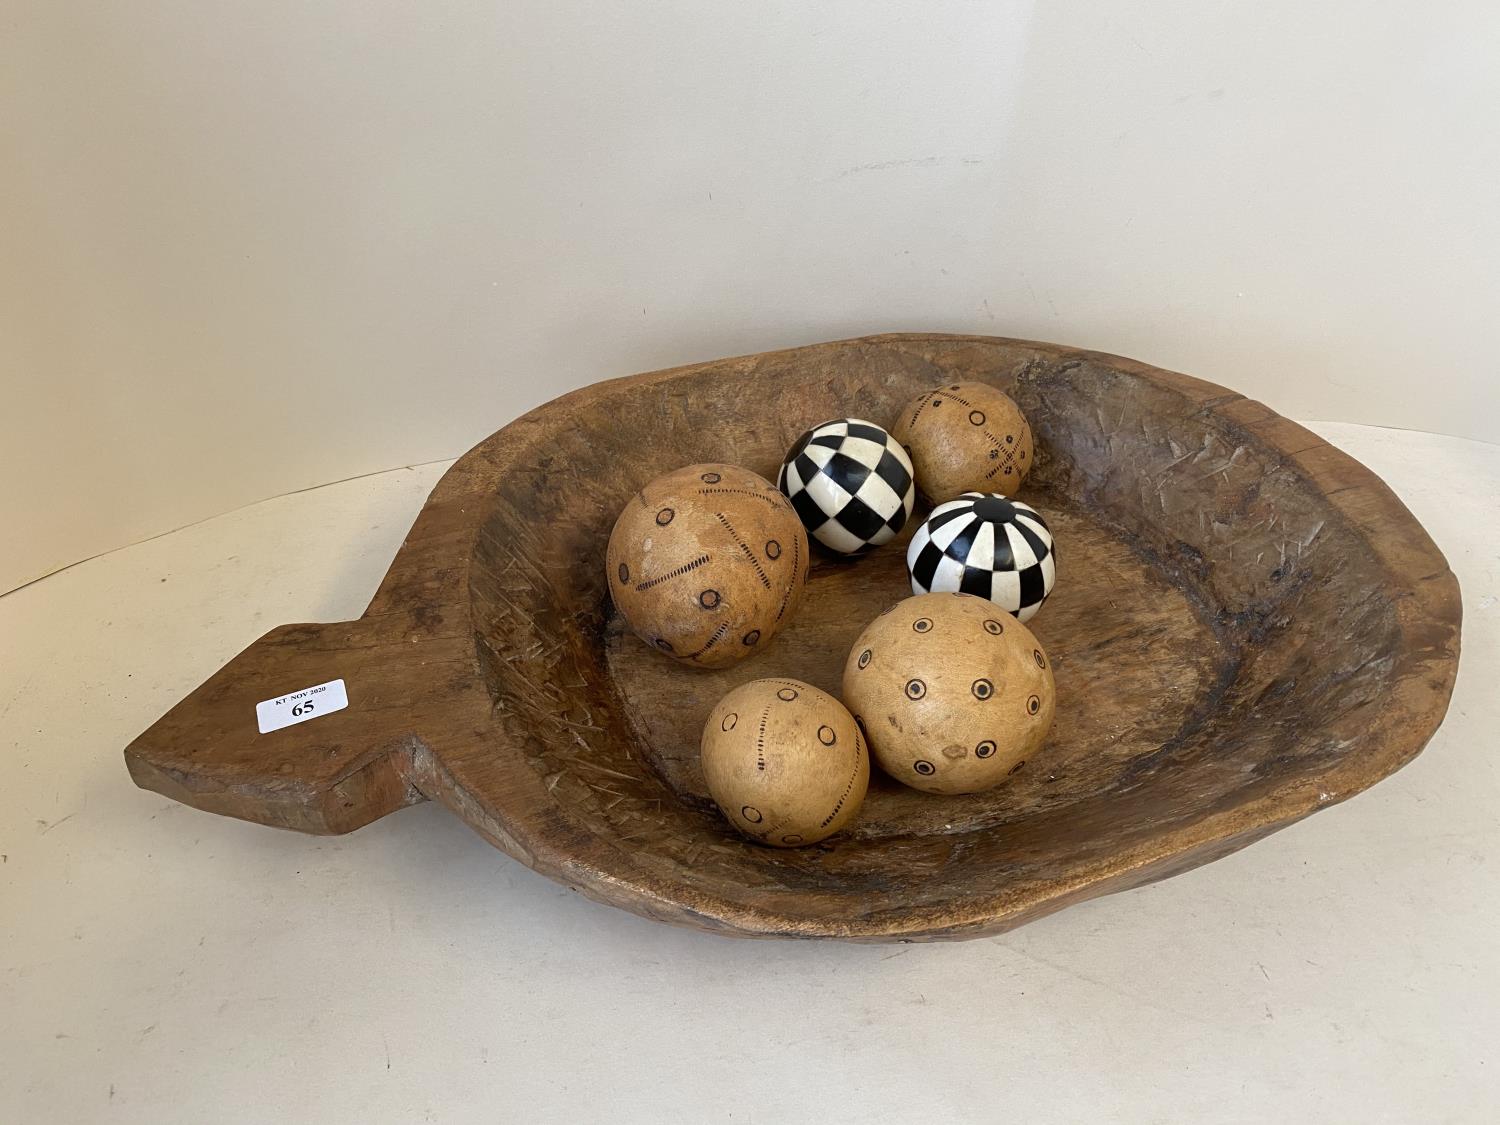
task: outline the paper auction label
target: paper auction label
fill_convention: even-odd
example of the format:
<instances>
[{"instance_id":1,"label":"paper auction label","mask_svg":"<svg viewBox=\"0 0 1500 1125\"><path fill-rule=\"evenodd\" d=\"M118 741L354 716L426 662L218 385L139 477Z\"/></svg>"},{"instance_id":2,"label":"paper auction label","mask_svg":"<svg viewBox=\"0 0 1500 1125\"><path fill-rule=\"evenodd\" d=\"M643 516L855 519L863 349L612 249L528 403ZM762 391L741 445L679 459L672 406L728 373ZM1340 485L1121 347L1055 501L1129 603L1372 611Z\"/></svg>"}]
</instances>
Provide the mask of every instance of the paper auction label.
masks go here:
<instances>
[{"instance_id":1,"label":"paper auction label","mask_svg":"<svg viewBox=\"0 0 1500 1125\"><path fill-rule=\"evenodd\" d=\"M347 708L348 700L344 679L338 679L258 703L256 707L258 733L265 734Z\"/></svg>"}]
</instances>

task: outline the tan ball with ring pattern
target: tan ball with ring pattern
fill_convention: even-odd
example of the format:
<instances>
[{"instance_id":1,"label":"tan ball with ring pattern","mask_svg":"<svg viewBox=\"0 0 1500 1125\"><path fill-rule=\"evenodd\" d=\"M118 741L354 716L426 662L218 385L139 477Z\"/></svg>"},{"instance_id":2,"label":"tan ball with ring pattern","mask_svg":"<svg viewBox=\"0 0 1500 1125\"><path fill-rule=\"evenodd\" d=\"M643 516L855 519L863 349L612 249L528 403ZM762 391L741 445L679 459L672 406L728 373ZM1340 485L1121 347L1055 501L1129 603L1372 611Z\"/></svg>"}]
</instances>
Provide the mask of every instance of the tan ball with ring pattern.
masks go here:
<instances>
[{"instance_id":1,"label":"tan ball with ring pattern","mask_svg":"<svg viewBox=\"0 0 1500 1125\"><path fill-rule=\"evenodd\" d=\"M694 464L653 479L630 500L614 525L606 553L606 577L613 601L631 629L651 646L686 664L708 668L726 667L761 650L794 615L808 574L809 546L806 532L790 502L773 484L747 469L727 464Z\"/></svg>"},{"instance_id":2,"label":"tan ball with ring pattern","mask_svg":"<svg viewBox=\"0 0 1500 1125\"><path fill-rule=\"evenodd\" d=\"M913 465L917 487L936 505L970 491L1013 496L1034 464L1035 452L1032 429L1016 403L1007 394L985 383L970 380L928 391L908 403L889 432L907 450Z\"/></svg>"},{"instance_id":3,"label":"tan ball with ring pattern","mask_svg":"<svg viewBox=\"0 0 1500 1125\"><path fill-rule=\"evenodd\" d=\"M817 843L841 830L854 818L864 798L871 770L865 742L849 711L833 696L799 680L763 679L747 683L726 694L707 717L701 740L701 763L710 794L733 826L748 837L781 848Z\"/></svg>"},{"instance_id":4,"label":"tan ball with ring pattern","mask_svg":"<svg viewBox=\"0 0 1500 1125\"><path fill-rule=\"evenodd\" d=\"M1055 715L1055 687L1050 660L1032 631L985 599L962 593L932 593L905 599L872 622L855 642L843 669L842 697L865 735L877 763L893 778L916 789L939 794L973 793L996 786L1024 767L1042 745Z\"/></svg>"}]
</instances>

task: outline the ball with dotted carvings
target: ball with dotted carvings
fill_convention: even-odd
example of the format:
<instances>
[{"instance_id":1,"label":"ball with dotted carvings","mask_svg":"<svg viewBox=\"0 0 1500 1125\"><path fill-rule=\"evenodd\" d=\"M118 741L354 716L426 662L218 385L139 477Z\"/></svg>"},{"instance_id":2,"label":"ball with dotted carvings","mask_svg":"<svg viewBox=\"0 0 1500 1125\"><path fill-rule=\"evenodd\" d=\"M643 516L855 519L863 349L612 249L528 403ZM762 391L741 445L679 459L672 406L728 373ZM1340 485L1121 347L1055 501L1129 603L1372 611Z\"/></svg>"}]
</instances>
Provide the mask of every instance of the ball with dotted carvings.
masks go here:
<instances>
[{"instance_id":1,"label":"ball with dotted carvings","mask_svg":"<svg viewBox=\"0 0 1500 1125\"><path fill-rule=\"evenodd\" d=\"M1031 631L986 600L966 594L940 593L907 598L872 622L854 643L843 672L842 693L880 766L895 779L917 789L940 794L973 793L993 787L1023 768L1042 746L1055 714L1055 688L1050 660Z\"/></svg>"},{"instance_id":2,"label":"ball with dotted carvings","mask_svg":"<svg viewBox=\"0 0 1500 1125\"><path fill-rule=\"evenodd\" d=\"M615 523L606 553L606 579L615 605L631 629L647 643L682 662L701 667L726 667L764 648L795 612L807 578L809 546L805 530L788 500L769 481L745 469L727 464L697 464L657 477L631 499Z\"/></svg>"},{"instance_id":3,"label":"ball with dotted carvings","mask_svg":"<svg viewBox=\"0 0 1500 1125\"><path fill-rule=\"evenodd\" d=\"M848 710L832 696L799 680L763 679L747 683L725 695L709 714L702 733L701 762L709 792L731 824L746 836L774 846L787 847L816 843L843 829L856 815L866 793L870 770L866 743Z\"/></svg>"},{"instance_id":4,"label":"ball with dotted carvings","mask_svg":"<svg viewBox=\"0 0 1500 1125\"><path fill-rule=\"evenodd\" d=\"M912 401L904 408L891 433L909 452L919 489L936 504L969 491L1013 495L1023 482L1035 459L1033 432L1019 408L1009 396L986 383L964 382L928 391Z\"/></svg>"}]
</instances>

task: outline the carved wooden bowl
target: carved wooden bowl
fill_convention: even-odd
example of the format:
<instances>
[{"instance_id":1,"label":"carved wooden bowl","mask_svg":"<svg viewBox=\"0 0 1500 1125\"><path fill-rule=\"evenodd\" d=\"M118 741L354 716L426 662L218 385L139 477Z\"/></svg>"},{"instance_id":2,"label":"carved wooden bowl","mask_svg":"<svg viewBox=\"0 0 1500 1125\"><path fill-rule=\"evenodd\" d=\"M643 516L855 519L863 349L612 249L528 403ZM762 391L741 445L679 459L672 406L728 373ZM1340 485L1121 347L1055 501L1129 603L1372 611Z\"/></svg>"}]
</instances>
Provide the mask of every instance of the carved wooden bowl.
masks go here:
<instances>
[{"instance_id":1,"label":"carved wooden bowl","mask_svg":"<svg viewBox=\"0 0 1500 1125\"><path fill-rule=\"evenodd\" d=\"M414 801L438 799L507 854L600 900L661 920L729 934L887 940L990 935L1093 896L1162 878L1224 855L1370 785L1415 757L1442 720L1459 650L1460 593L1441 553L1392 492L1362 465L1261 405L1213 385L1127 360L1042 344L976 337L900 335L839 342L647 374L587 387L527 414L466 454L435 488L365 615L354 623L285 625L258 641L136 740L125 753L136 783L200 808L306 832L344 833ZM981 795L935 798L877 778L852 830L811 849L775 850L738 838L708 800L696 756L702 721L723 692L754 677L793 676L836 693L847 648L869 619L907 594L903 538L859 561L818 557L800 615L764 652L722 672L688 670L635 639L611 612L602 557L616 512L649 478L688 462L735 461L771 478L785 449L808 425L847 413L885 422L919 391L970 378L994 383L1019 401L1038 435L1038 464L1020 495L1046 514L1059 544L1059 586L1032 625L1053 658L1060 706L1049 742L1009 783ZM346 681L349 708L265 735L256 733L257 702L338 677Z\"/></svg>"}]
</instances>

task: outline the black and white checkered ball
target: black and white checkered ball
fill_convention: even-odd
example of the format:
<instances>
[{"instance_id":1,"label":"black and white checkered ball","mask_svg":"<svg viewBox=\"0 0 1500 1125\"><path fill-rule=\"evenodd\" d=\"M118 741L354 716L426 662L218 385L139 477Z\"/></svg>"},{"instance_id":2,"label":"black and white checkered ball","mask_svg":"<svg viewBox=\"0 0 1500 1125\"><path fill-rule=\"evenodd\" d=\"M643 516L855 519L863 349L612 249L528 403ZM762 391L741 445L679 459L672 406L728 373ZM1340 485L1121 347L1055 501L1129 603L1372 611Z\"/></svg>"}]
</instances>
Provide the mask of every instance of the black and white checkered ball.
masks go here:
<instances>
[{"instance_id":1,"label":"black and white checkered ball","mask_svg":"<svg viewBox=\"0 0 1500 1125\"><path fill-rule=\"evenodd\" d=\"M936 507L914 535L906 557L914 594L937 592L962 592L987 598L1024 622L1029 621L1052 591L1055 580L1056 555L1053 540L1045 520L1030 506L995 494L970 492Z\"/></svg>"},{"instance_id":2,"label":"black and white checkered ball","mask_svg":"<svg viewBox=\"0 0 1500 1125\"><path fill-rule=\"evenodd\" d=\"M883 428L859 419L845 418L822 423L800 437L789 452L779 472L778 485L788 497L811 536L833 551L852 554L887 543L901 530L914 508L915 498L912 463L904 450Z\"/></svg>"}]
</instances>

